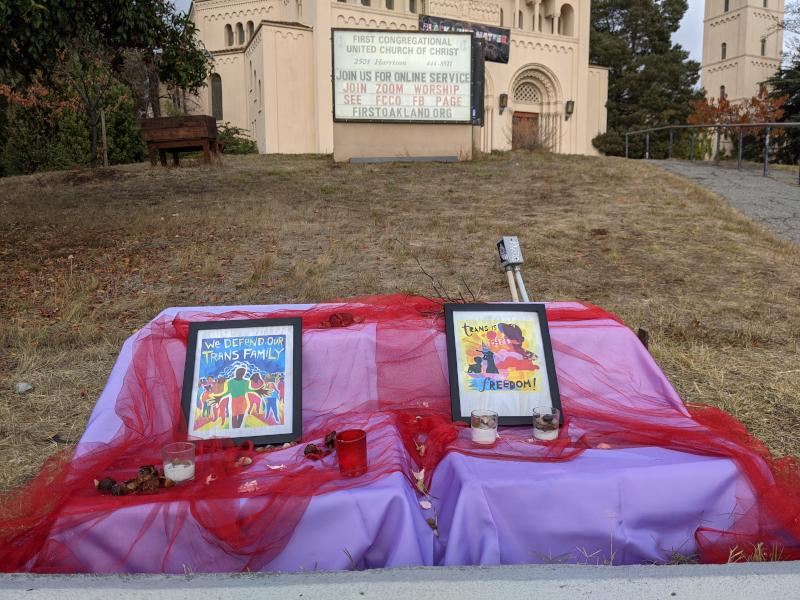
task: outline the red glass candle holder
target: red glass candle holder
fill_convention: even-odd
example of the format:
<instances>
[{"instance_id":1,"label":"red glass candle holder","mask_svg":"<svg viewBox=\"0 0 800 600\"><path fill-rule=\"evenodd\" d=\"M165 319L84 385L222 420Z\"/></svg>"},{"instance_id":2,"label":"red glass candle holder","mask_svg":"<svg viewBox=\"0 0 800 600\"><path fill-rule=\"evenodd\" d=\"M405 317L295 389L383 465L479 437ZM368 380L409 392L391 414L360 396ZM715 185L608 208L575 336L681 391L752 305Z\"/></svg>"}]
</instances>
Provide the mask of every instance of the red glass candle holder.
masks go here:
<instances>
[{"instance_id":1,"label":"red glass candle holder","mask_svg":"<svg viewBox=\"0 0 800 600\"><path fill-rule=\"evenodd\" d=\"M344 476L353 477L361 475L367 472L367 458L366 431L354 429L340 432L336 435L335 442L340 471Z\"/></svg>"}]
</instances>

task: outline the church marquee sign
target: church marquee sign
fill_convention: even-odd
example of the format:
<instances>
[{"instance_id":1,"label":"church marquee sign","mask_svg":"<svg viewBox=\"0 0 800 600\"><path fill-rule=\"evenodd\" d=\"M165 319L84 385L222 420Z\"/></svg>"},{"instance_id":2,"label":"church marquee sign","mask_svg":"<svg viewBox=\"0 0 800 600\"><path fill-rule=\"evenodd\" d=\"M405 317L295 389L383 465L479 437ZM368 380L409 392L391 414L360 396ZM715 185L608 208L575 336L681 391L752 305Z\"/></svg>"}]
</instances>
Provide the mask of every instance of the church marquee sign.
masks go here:
<instances>
[{"instance_id":1,"label":"church marquee sign","mask_svg":"<svg viewBox=\"0 0 800 600\"><path fill-rule=\"evenodd\" d=\"M472 32L432 32L332 29L332 53L333 119L340 122L472 123Z\"/></svg>"}]
</instances>

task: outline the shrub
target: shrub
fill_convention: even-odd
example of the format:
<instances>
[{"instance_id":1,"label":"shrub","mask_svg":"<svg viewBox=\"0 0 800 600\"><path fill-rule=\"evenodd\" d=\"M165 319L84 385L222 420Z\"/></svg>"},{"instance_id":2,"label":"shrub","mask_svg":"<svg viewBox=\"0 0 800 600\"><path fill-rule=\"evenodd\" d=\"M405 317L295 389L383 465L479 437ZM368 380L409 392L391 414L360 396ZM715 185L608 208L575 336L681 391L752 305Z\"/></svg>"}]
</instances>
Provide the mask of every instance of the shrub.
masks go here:
<instances>
[{"instance_id":1,"label":"shrub","mask_svg":"<svg viewBox=\"0 0 800 600\"><path fill-rule=\"evenodd\" d=\"M54 108L52 104L34 102L25 104L10 103L5 112L5 141L0 148L0 171L4 175L24 174L42 171L66 169L89 165L91 160L89 119L72 104L67 108ZM146 155L146 148L141 138L139 125L134 114L132 97L127 87L119 83L114 83L108 94L106 121L108 145L109 164L122 164L142 161ZM97 151L102 152L102 146Z\"/></svg>"},{"instance_id":2,"label":"shrub","mask_svg":"<svg viewBox=\"0 0 800 600\"><path fill-rule=\"evenodd\" d=\"M258 148L256 143L244 129L231 125L228 121L218 126L218 131L219 141L224 144L223 152L229 154L251 154L258 153Z\"/></svg>"}]
</instances>

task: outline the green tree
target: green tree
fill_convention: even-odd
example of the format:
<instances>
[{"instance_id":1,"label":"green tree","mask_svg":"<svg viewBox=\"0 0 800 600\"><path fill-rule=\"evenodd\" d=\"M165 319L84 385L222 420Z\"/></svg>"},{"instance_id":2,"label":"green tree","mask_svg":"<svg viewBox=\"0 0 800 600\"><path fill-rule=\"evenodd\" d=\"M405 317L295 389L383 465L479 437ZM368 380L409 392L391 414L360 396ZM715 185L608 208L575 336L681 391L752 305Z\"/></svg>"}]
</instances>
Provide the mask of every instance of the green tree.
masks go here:
<instances>
[{"instance_id":1,"label":"green tree","mask_svg":"<svg viewBox=\"0 0 800 600\"><path fill-rule=\"evenodd\" d=\"M116 73L123 69L125 54L133 50L140 52L147 66L151 91L157 98L159 80L167 85L195 91L205 83L210 65L206 52L197 39L196 28L186 14L178 13L170 0L117 0L113 1L83 0L63 0L48 2L41 0L0 0L0 82L20 86L31 83L41 74L45 85L49 84L49 76L61 59L61 54L79 39L92 38L98 51L110 51L112 70ZM159 104L156 100L152 105L154 112L159 113Z\"/></svg>"},{"instance_id":2,"label":"green tree","mask_svg":"<svg viewBox=\"0 0 800 600\"><path fill-rule=\"evenodd\" d=\"M795 54L790 64L782 68L766 82L770 90L770 97L775 98L786 97L783 107L784 113L780 121L800 123L800 49ZM775 139L776 154L779 162L790 164L800 163L800 127L787 128Z\"/></svg>"},{"instance_id":3,"label":"green tree","mask_svg":"<svg viewBox=\"0 0 800 600\"><path fill-rule=\"evenodd\" d=\"M91 144L90 155L90 163L93 168L98 165L98 139L101 121L101 115L107 108L107 97L114 81L113 75L107 64L107 54L96 47L89 38L75 40L73 45L63 51L61 59L57 64L55 73L64 85L66 95L77 99L88 120Z\"/></svg>"},{"instance_id":4,"label":"green tree","mask_svg":"<svg viewBox=\"0 0 800 600\"><path fill-rule=\"evenodd\" d=\"M684 122L691 112L688 102L701 96L694 88L699 78L699 63L688 58L688 52L679 45L671 43L671 39L688 7L686 0L594 0L592 4L592 28L590 42L590 62L609 67L608 114L608 132L595 138L594 145L607 154L624 155L624 132L636 129ZM651 154L661 150L668 136L666 132L651 139ZM643 141L636 137L635 143L640 146Z\"/></svg>"}]
</instances>

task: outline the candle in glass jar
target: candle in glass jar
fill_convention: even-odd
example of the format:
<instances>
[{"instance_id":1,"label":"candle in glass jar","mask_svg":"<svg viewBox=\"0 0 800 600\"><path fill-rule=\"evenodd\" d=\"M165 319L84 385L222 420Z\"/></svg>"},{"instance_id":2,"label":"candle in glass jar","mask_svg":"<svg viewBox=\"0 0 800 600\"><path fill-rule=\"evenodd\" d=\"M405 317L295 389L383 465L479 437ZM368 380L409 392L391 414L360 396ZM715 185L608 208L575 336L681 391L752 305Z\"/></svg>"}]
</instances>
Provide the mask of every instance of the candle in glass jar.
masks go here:
<instances>
[{"instance_id":1,"label":"candle in glass jar","mask_svg":"<svg viewBox=\"0 0 800 600\"><path fill-rule=\"evenodd\" d=\"M336 434L335 443L340 472L347 477L352 477L361 475L367 472L367 458L366 431L354 429L352 430L346 430Z\"/></svg>"},{"instance_id":2,"label":"candle in glass jar","mask_svg":"<svg viewBox=\"0 0 800 600\"><path fill-rule=\"evenodd\" d=\"M533 410L533 432L535 440L546 441L552 441L558 439L560 412L556 407L538 407Z\"/></svg>"},{"instance_id":3,"label":"candle in glass jar","mask_svg":"<svg viewBox=\"0 0 800 600\"><path fill-rule=\"evenodd\" d=\"M484 409L476 409L471 412L471 438L473 443L483 445L491 445L496 442L497 436L498 415L496 412Z\"/></svg>"},{"instance_id":4,"label":"candle in glass jar","mask_svg":"<svg viewBox=\"0 0 800 600\"><path fill-rule=\"evenodd\" d=\"M164 446L162 449L164 476L176 483L192 480L195 474L195 447L193 443L189 442L177 442Z\"/></svg>"}]
</instances>

